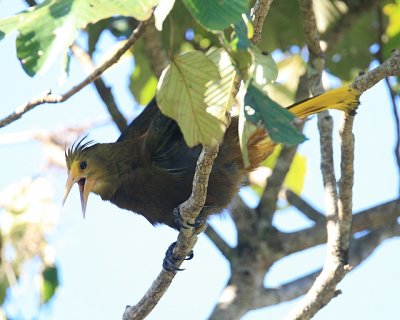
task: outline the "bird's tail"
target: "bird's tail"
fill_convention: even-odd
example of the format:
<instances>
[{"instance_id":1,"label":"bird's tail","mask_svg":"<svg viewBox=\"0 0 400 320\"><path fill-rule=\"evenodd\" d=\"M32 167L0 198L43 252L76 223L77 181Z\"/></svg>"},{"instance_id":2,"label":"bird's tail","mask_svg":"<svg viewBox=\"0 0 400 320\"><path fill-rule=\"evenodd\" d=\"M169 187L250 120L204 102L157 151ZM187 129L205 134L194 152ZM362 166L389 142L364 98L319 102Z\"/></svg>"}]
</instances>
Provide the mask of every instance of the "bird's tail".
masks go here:
<instances>
[{"instance_id":1,"label":"bird's tail","mask_svg":"<svg viewBox=\"0 0 400 320\"><path fill-rule=\"evenodd\" d=\"M360 92L355 89L347 86L331 90L322 94L296 103L286 108L298 118L305 118L311 115L330 109L336 109L348 113L354 112L359 103ZM276 144L271 140L263 129L258 128L251 137L248 144L250 166L245 169L250 171L258 167L262 161L266 159L273 151Z\"/></svg>"},{"instance_id":2,"label":"bird's tail","mask_svg":"<svg viewBox=\"0 0 400 320\"><path fill-rule=\"evenodd\" d=\"M347 113L354 112L359 103L360 92L356 89L352 88L348 86L340 87L339 88L328 91L320 95L298 102L292 105L287 108L290 112L294 113L296 117L301 118L305 118L311 115L330 109L335 109L343 111Z\"/></svg>"}]
</instances>

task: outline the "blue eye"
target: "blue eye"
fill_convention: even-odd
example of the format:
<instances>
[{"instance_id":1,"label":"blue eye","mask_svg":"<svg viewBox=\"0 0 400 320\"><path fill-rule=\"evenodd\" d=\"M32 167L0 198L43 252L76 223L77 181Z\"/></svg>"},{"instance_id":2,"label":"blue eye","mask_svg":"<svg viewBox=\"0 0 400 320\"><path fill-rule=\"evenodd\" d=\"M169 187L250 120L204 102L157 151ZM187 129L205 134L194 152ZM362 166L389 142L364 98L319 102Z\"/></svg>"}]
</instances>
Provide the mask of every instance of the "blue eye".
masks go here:
<instances>
[{"instance_id":1,"label":"blue eye","mask_svg":"<svg viewBox=\"0 0 400 320\"><path fill-rule=\"evenodd\" d=\"M80 169L82 170L86 169L87 165L87 162L86 161L82 161L80 164Z\"/></svg>"}]
</instances>

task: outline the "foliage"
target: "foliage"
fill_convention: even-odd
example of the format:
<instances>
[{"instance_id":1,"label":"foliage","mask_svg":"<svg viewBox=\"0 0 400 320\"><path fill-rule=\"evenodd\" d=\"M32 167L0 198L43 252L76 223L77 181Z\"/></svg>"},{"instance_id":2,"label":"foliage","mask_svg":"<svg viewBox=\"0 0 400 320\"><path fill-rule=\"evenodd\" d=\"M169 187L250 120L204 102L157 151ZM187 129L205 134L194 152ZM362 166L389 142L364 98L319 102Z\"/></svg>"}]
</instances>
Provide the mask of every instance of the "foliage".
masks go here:
<instances>
[{"instance_id":1,"label":"foliage","mask_svg":"<svg viewBox=\"0 0 400 320\"><path fill-rule=\"evenodd\" d=\"M57 223L58 207L53 202L51 185L45 178L37 178L33 180L28 179L15 184L0 192L0 225L1 239L0 292L0 303L4 304L6 296L18 289L20 277L37 277L44 285L36 289L42 298L40 303L45 304L51 300L56 292L58 285L57 265L55 263L54 248L47 242L47 237ZM35 275L28 275L25 265L33 261L39 262L42 272Z\"/></svg>"},{"instance_id":2,"label":"foliage","mask_svg":"<svg viewBox=\"0 0 400 320\"><path fill-rule=\"evenodd\" d=\"M161 41L170 54L170 62L159 81L153 73L145 42L141 39L133 49L132 61L133 69L129 88L139 104L147 104L156 93L160 109L179 123L188 145L219 143L223 138L226 123L225 112L232 111L239 115L240 142L244 161L248 164L247 141L258 125L264 126L274 141L290 145L301 143L306 138L293 127L294 117L281 106L293 97L298 78L305 70L303 58L304 37L297 0L274 1L264 29L263 37L257 46L252 44L253 28L250 22L248 0L217 1L206 0L184 0L180 1L167 1L170 6L163 8L157 22L158 29L162 26ZM140 21L146 20L159 1L133 0L93 1L75 0L47 0L35 7L11 17L0 20L0 40L13 31L18 30L16 45L17 55L26 73L31 76L45 72L58 60L68 61L69 47L77 40L87 39L87 50L90 55L97 53L97 46L105 32L109 32L118 40L125 40ZM14 186L0 194L0 205L1 257L3 261L0 270L0 302L4 303L9 289L16 285L9 276L9 269L13 272L18 283L24 265L33 258L39 258L42 265L40 294L42 303L48 303L56 292L58 285L58 270L53 257L48 255L52 250L47 241L46 234L56 222L52 218L57 210L51 203L51 195L45 182L39 178ZM361 70L366 69L374 58L373 53L365 49L377 42L375 30L380 23L375 11L366 11L359 14L350 26L341 23L352 10L343 3L334 7L334 1L322 0L317 2L321 9L317 17L324 39L329 39L333 32L340 32L341 40L327 50L327 66L330 73L342 80L348 80ZM385 54L400 44L400 1L385 5L383 11L388 20L385 38ZM300 194L305 173L305 159L297 155L293 166L285 182L286 186ZM234 100L232 93L238 86L240 79L242 83L243 96L238 110L233 110ZM270 169L275 165L275 153L264 165Z\"/></svg>"}]
</instances>

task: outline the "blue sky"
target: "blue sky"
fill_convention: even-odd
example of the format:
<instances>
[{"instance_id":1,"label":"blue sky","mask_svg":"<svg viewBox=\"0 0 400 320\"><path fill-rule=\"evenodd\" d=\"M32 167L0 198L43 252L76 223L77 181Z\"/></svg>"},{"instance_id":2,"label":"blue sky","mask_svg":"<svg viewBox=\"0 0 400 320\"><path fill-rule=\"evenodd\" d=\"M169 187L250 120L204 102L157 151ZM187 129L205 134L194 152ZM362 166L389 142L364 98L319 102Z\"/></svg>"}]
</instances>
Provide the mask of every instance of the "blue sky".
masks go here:
<instances>
[{"instance_id":1,"label":"blue sky","mask_svg":"<svg viewBox=\"0 0 400 320\"><path fill-rule=\"evenodd\" d=\"M176 239L176 232L166 227L153 228L147 221L135 214L120 209L94 196L90 197L85 221L81 216L78 190L74 187L64 208L60 208L66 172L55 170L42 172L43 152L39 143L33 141L14 145L0 145L0 164L3 169L0 181L0 190L13 182L38 174L44 174L53 182L55 202L60 204L59 225L50 236L57 250L57 263L60 268L61 285L53 302L40 313L40 319L73 320L94 319L120 319L126 304L135 304L140 299L160 270L165 251L170 243ZM397 197L398 179L392 150L394 145L395 134L390 106L385 86L381 84L363 95L354 128L356 143L354 202L354 212ZM318 314L314 319L391 319L398 311L398 302L400 279L399 239L393 239L386 242L362 265L346 277L339 287L343 293ZM179 273L168 291L148 319L194 319L205 319L211 310L229 277L229 265L205 236L201 236L195 248L195 259L185 264L186 271ZM12 112L16 107L49 88L62 93L84 76L81 67L72 61L70 77L62 87L57 86L58 69L56 65L48 74L30 79L21 68L15 54L15 35L0 42L0 93L2 98L0 118ZM88 87L63 104L42 106L24 116L21 120L1 130L0 135L37 128L54 129L80 122L107 113L92 87ZM319 162L319 142L315 116L307 124L305 134L310 139L300 146L300 153L307 157L307 173L303 197L323 212L323 194ZM270 285L278 285L319 267L323 262L325 253L323 245L308 251L290 256L275 264L265 281ZM131 70L131 64L125 61L108 71L105 76L107 83L112 84L117 103L130 118L136 112L132 98L127 91L127 76ZM271 319L281 319L295 303L291 302L252 312L245 316L244 320ZM287 231L298 228L306 223L292 208L277 214L275 223ZM116 140L118 132L112 125L90 130L90 138L103 142ZM213 223L232 244L236 243L235 234L229 217L213 219ZM21 319L30 319L35 314L29 292L22 292L26 302L19 314ZM0 17L19 11L22 2L0 1ZM335 133L335 157L339 156L339 144ZM335 129L337 133L339 113L334 112L336 122ZM16 303L10 302L10 310L14 309Z\"/></svg>"}]
</instances>

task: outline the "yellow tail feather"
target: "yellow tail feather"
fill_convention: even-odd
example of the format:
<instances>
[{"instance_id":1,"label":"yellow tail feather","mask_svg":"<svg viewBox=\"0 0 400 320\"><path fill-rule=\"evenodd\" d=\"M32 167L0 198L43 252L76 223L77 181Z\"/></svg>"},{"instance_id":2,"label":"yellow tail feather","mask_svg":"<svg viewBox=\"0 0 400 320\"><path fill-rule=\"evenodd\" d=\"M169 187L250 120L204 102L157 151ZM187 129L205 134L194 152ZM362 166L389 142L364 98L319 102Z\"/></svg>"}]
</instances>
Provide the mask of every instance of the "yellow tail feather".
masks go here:
<instances>
[{"instance_id":1,"label":"yellow tail feather","mask_svg":"<svg viewBox=\"0 0 400 320\"><path fill-rule=\"evenodd\" d=\"M345 86L332 90L328 91L322 94L303 101L297 103L286 108L300 118L305 118L310 115L330 109L335 109L343 111L349 113L355 110L359 103L360 92L356 89Z\"/></svg>"}]
</instances>

